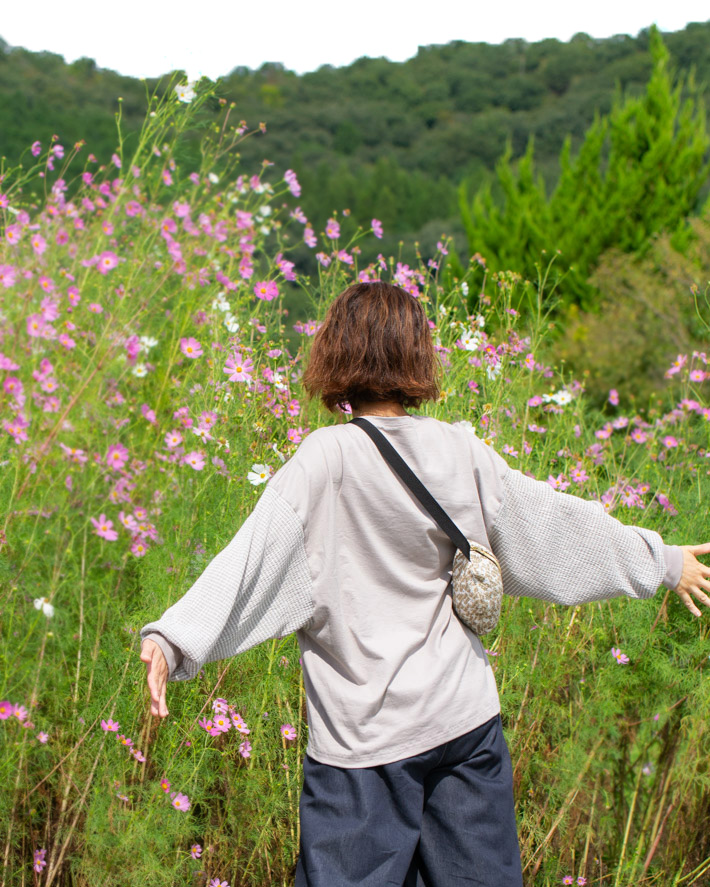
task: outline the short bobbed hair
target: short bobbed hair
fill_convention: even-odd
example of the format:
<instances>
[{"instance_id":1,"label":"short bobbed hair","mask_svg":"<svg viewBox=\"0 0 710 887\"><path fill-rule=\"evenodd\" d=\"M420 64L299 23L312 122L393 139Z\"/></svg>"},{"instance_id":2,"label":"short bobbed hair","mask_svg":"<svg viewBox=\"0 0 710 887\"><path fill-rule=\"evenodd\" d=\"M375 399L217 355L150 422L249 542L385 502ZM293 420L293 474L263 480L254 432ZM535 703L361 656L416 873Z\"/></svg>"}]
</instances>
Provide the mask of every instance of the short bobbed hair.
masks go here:
<instances>
[{"instance_id":1,"label":"short bobbed hair","mask_svg":"<svg viewBox=\"0 0 710 887\"><path fill-rule=\"evenodd\" d=\"M425 310L419 301L399 286L379 281L354 284L345 289L330 305L323 323L314 336L308 364L303 377L304 386L310 397L320 396L325 407L332 412L348 403L354 410L364 403L394 401L405 407L417 407L425 400L437 400L442 367L435 350Z\"/></svg>"}]
</instances>

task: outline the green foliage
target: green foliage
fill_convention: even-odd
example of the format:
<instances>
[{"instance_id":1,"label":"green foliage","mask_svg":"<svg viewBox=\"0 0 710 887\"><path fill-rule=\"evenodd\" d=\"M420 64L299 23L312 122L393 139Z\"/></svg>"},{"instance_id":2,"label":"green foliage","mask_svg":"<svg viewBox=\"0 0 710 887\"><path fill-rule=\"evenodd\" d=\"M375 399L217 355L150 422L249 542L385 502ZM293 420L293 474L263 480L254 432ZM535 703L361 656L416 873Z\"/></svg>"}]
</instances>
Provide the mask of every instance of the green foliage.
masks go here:
<instances>
[{"instance_id":1,"label":"green foliage","mask_svg":"<svg viewBox=\"0 0 710 887\"><path fill-rule=\"evenodd\" d=\"M581 311L573 304L561 319L562 334L554 346L556 357L565 359L570 370L579 376L589 373L586 385L589 394L599 405L605 401L610 388L617 389L622 399L644 409L663 386L666 371L678 355L707 349L708 331L697 314L695 293L703 291L710 281L710 215L703 218L692 218L675 238L665 234L652 238L644 255L638 256L613 248L601 255L589 282L601 293L597 311Z\"/></svg>"},{"instance_id":2,"label":"green foliage","mask_svg":"<svg viewBox=\"0 0 710 887\"><path fill-rule=\"evenodd\" d=\"M534 280L542 256L561 253L558 265L566 272L560 291L565 300L589 309L598 299L598 292L587 278L603 251L613 246L623 252L636 252L645 248L650 236L660 231L674 231L697 207L698 196L708 177L707 150L710 141L706 132L704 105L691 84L674 83L669 68L669 54L657 30L653 27L650 38L653 67L644 95L623 98L618 94L609 115L596 117L574 159L571 155L571 139L567 137L560 156L560 176L554 191L547 197L545 183L535 171L532 137L525 154L514 170L510 145L497 167L497 186L503 197L497 199L489 186L470 200L465 182L459 187L459 204L471 252L482 253L493 270L514 268Z\"/></svg>"}]
</instances>

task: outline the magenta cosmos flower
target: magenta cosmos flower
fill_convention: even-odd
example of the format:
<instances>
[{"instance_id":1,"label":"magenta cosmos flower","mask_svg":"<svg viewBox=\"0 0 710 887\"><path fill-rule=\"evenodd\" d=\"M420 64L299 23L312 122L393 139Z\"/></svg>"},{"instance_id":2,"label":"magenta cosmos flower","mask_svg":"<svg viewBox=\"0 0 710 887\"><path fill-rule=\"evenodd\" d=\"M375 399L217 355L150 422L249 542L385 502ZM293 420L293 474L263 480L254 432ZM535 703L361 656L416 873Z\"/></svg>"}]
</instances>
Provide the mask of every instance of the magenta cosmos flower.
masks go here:
<instances>
[{"instance_id":1,"label":"magenta cosmos flower","mask_svg":"<svg viewBox=\"0 0 710 887\"><path fill-rule=\"evenodd\" d=\"M284 738L290 741L295 739L297 734L295 728L290 724L285 724L281 726L280 731Z\"/></svg>"},{"instance_id":2,"label":"magenta cosmos flower","mask_svg":"<svg viewBox=\"0 0 710 887\"><path fill-rule=\"evenodd\" d=\"M263 300L270 301L278 297L279 293L278 287L275 281L262 281L255 284L254 289L254 294L259 298Z\"/></svg>"},{"instance_id":3,"label":"magenta cosmos flower","mask_svg":"<svg viewBox=\"0 0 710 887\"><path fill-rule=\"evenodd\" d=\"M119 729L119 723L112 720L112 719L105 720L101 719L101 727L104 731L109 732L117 732Z\"/></svg>"},{"instance_id":4,"label":"magenta cosmos flower","mask_svg":"<svg viewBox=\"0 0 710 887\"><path fill-rule=\"evenodd\" d=\"M110 467L119 469L125 466L129 453L128 449L119 443L120 444L114 444L109 447L107 452L106 461Z\"/></svg>"},{"instance_id":5,"label":"magenta cosmos flower","mask_svg":"<svg viewBox=\"0 0 710 887\"><path fill-rule=\"evenodd\" d=\"M225 362L223 372L228 373L228 381L245 382L250 380L254 365L252 360L248 357L244 358L241 353L235 353L233 357L228 357Z\"/></svg>"},{"instance_id":6,"label":"magenta cosmos flower","mask_svg":"<svg viewBox=\"0 0 710 887\"><path fill-rule=\"evenodd\" d=\"M98 519L90 518L95 528L95 534L109 541L115 541L118 537L118 533L113 528L113 522L107 519L106 515L102 513Z\"/></svg>"},{"instance_id":7,"label":"magenta cosmos flower","mask_svg":"<svg viewBox=\"0 0 710 887\"><path fill-rule=\"evenodd\" d=\"M97 267L101 274L105 274L117 266L119 261L118 257L113 251L103 251L98 258Z\"/></svg>"},{"instance_id":8,"label":"magenta cosmos flower","mask_svg":"<svg viewBox=\"0 0 710 887\"><path fill-rule=\"evenodd\" d=\"M172 799L172 806L176 809L185 812L190 809L190 803L189 799L185 794L178 792L171 792L170 796Z\"/></svg>"},{"instance_id":9,"label":"magenta cosmos flower","mask_svg":"<svg viewBox=\"0 0 710 887\"><path fill-rule=\"evenodd\" d=\"M35 850L33 856L33 867L35 872L42 872L43 868L47 865L45 858L46 853L46 849L42 848L41 849Z\"/></svg>"},{"instance_id":10,"label":"magenta cosmos flower","mask_svg":"<svg viewBox=\"0 0 710 887\"><path fill-rule=\"evenodd\" d=\"M628 656L622 652L619 648L612 647L611 652L614 657L619 664L628 664L630 660Z\"/></svg>"},{"instance_id":11,"label":"magenta cosmos flower","mask_svg":"<svg viewBox=\"0 0 710 887\"><path fill-rule=\"evenodd\" d=\"M191 337L188 338L181 338L180 343L180 348L183 354L187 357L193 359L197 358L203 355L202 345L195 339Z\"/></svg>"},{"instance_id":12,"label":"magenta cosmos flower","mask_svg":"<svg viewBox=\"0 0 710 887\"><path fill-rule=\"evenodd\" d=\"M12 714L14 709L14 705L8 701L2 701L0 704L0 720L4 720L9 718Z\"/></svg>"}]
</instances>

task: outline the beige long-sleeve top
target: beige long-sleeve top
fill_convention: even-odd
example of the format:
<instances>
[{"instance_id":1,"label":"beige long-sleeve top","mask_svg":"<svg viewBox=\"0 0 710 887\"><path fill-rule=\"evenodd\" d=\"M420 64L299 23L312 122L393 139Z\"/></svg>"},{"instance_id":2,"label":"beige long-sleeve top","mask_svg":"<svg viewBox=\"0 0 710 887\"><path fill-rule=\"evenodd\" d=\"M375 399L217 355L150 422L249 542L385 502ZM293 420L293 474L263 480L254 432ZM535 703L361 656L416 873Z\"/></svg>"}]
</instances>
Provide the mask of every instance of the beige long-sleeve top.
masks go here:
<instances>
[{"instance_id":1,"label":"beige long-sleeve top","mask_svg":"<svg viewBox=\"0 0 710 887\"><path fill-rule=\"evenodd\" d=\"M269 638L295 632L301 649L309 728L307 754L320 762L343 767L374 766L417 754L479 726L500 710L494 676L481 641L453 614L450 584L454 545L385 462L366 432L356 426L338 425L313 431L267 484L257 504L229 544L210 563L188 591L157 620L143 627L140 636L155 639L167 656L171 681L193 678L204 663L233 656ZM635 598L651 597L661 584L675 589L682 571L682 551L649 529L624 525L597 503L559 492L513 468L465 427L421 415L368 418L384 433L467 538L489 546L501 564L505 593L568 605L625 595Z\"/></svg>"}]
</instances>

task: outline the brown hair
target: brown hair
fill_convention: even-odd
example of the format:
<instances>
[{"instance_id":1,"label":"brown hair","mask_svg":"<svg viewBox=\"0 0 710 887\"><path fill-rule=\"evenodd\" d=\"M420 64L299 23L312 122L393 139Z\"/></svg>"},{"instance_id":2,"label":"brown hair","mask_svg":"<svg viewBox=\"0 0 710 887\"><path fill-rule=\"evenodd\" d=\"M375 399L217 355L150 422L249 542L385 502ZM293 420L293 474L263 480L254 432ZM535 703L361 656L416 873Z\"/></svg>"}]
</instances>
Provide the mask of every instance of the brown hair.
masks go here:
<instances>
[{"instance_id":1,"label":"brown hair","mask_svg":"<svg viewBox=\"0 0 710 887\"><path fill-rule=\"evenodd\" d=\"M308 365L303 376L304 386L310 397L320 396L326 408L333 412L347 401L356 410L361 403L381 401L396 401L405 406L418 407L423 400L436 399L439 394L439 379L442 368L434 348L424 308L417 299L398 286L378 281L354 284L345 289L330 305L323 324L315 334Z\"/></svg>"}]
</instances>

